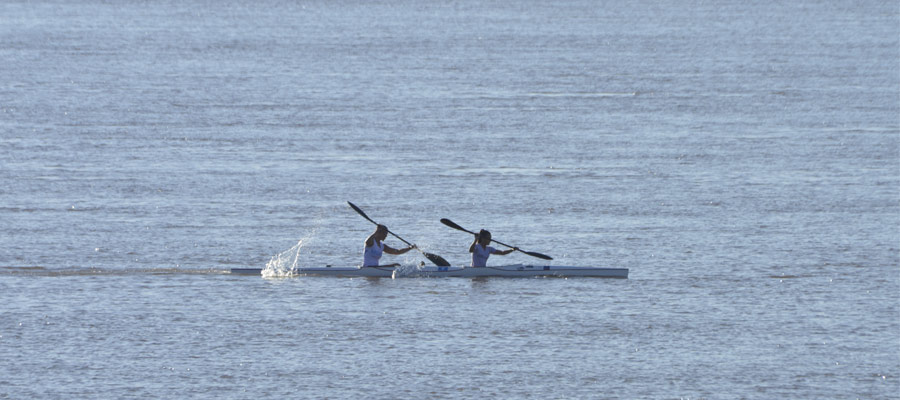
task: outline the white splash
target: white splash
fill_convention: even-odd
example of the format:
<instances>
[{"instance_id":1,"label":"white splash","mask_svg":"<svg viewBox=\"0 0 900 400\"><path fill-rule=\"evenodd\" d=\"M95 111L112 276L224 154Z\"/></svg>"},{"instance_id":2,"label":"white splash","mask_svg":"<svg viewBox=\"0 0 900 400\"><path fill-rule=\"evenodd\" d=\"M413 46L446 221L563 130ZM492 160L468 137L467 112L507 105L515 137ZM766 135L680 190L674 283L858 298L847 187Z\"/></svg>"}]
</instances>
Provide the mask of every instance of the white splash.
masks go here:
<instances>
[{"instance_id":1,"label":"white splash","mask_svg":"<svg viewBox=\"0 0 900 400\"><path fill-rule=\"evenodd\" d=\"M300 240L293 246L289 249L278 254L272 257L267 263L261 274L265 278L289 277L294 275L299 265L301 250L308 239L305 238Z\"/></svg>"},{"instance_id":2,"label":"white splash","mask_svg":"<svg viewBox=\"0 0 900 400\"><path fill-rule=\"evenodd\" d=\"M267 278L274 278L289 277L297 275L297 271L300 266L301 256L305 247L314 242L313 238L317 235L318 227L310 232L302 238L292 247L274 256L267 262L266 266L261 273L262 277Z\"/></svg>"},{"instance_id":3,"label":"white splash","mask_svg":"<svg viewBox=\"0 0 900 400\"><path fill-rule=\"evenodd\" d=\"M392 278L395 279L401 277L409 276L413 274L423 270L424 266L424 263L417 264L402 264L394 269L392 274Z\"/></svg>"}]
</instances>

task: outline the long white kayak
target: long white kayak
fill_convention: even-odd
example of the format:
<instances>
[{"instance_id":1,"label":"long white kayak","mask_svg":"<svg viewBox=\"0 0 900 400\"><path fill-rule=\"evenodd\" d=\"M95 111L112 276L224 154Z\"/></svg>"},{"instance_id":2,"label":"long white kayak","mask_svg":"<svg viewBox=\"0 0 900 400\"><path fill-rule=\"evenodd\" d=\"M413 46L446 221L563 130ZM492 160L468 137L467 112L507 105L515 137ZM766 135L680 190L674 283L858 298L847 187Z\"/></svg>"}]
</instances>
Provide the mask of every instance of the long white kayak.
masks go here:
<instances>
[{"instance_id":1,"label":"long white kayak","mask_svg":"<svg viewBox=\"0 0 900 400\"><path fill-rule=\"evenodd\" d=\"M563 277L587 277L628 278L628 268L609 268L566 266L552 266L516 264L512 265L481 267L439 267L435 266L383 267L313 267L299 268L292 271L290 275L317 276L368 277L516 277L533 277L540 276ZM233 268L230 273L242 275L262 275L262 269L256 268Z\"/></svg>"}]
</instances>

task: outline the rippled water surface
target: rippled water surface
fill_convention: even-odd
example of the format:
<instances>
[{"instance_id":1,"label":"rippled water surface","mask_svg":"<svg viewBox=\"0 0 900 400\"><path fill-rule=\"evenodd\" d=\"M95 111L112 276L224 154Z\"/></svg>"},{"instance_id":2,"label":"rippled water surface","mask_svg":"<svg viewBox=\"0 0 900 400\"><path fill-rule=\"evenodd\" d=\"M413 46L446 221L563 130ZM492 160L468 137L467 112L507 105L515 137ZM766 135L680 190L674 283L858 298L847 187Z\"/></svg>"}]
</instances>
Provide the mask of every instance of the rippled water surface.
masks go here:
<instances>
[{"instance_id":1,"label":"rippled water surface","mask_svg":"<svg viewBox=\"0 0 900 400\"><path fill-rule=\"evenodd\" d=\"M900 9L890 2L561 2L265 1L257 2L3 2L0 6L0 374L0 398L783 398L898 398L900 382ZM553 264L630 268L629 279L432 279L264 278L230 275L230 268L264 268L268 262L344 266L360 264L362 242L374 227L345 204L350 200L400 236L458 265L468 265L470 236L437 222L446 217L471 230L490 229L496 240L554 256ZM490 264L540 262L521 253L491 257ZM425 258L409 253L384 259L412 266Z\"/></svg>"}]
</instances>

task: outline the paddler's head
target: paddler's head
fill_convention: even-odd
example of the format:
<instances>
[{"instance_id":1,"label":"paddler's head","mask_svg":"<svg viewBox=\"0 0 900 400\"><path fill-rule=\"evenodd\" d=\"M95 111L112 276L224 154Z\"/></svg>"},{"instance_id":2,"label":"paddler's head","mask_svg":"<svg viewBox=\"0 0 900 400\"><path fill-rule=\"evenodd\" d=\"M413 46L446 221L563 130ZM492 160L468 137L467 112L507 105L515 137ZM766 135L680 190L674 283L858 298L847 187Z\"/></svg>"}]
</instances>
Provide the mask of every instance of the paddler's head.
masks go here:
<instances>
[{"instance_id":1,"label":"paddler's head","mask_svg":"<svg viewBox=\"0 0 900 400\"><path fill-rule=\"evenodd\" d=\"M478 243L482 245L482 246L486 246L490 244L491 242L491 233L488 231L483 229L479 231L478 238Z\"/></svg>"},{"instance_id":2,"label":"paddler's head","mask_svg":"<svg viewBox=\"0 0 900 400\"><path fill-rule=\"evenodd\" d=\"M375 233L374 234L375 238L379 241L383 241L386 239L388 232L388 228L384 225L378 224L376 227Z\"/></svg>"}]
</instances>

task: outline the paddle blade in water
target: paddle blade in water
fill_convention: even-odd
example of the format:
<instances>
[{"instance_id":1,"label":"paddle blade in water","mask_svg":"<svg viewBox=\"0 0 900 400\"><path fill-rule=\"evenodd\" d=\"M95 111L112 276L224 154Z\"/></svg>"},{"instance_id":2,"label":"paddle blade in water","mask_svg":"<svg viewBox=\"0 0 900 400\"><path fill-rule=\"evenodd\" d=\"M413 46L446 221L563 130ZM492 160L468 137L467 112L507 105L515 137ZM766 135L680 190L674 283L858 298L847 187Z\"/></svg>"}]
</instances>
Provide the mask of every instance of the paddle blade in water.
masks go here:
<instances>
[{"instance_id":1,"label":"paddle blade in water","mask_svg":"<svg viewBox=\"0 0 900 400\"><path fill-rule=\"evenodd\" d=\"M450 263L443 258L435 254L424 252L423 251L424 256L437 266L446 267L452 266L450 264Z\"/></svg>"},{"instance_id":2,"label":"paddle blade in water","mask_svg":"<svg viewBox=\"0 0 900 400\"><path fill-rule=\"evenodd\" d=\"M539 258L547 260L552 260L553 258L547 255L535 252L534 252L519 250L520 251L528 255Z\"/></svg>"}]
</instances>

